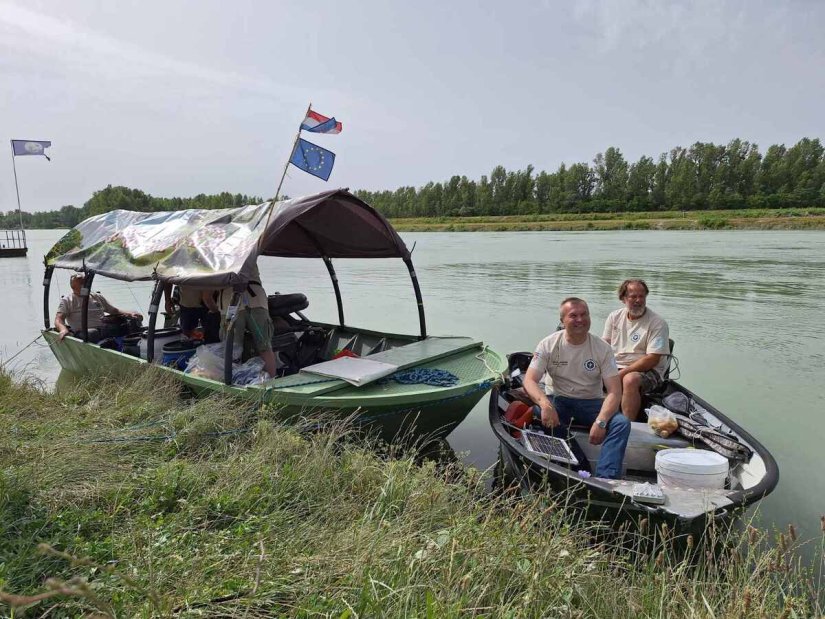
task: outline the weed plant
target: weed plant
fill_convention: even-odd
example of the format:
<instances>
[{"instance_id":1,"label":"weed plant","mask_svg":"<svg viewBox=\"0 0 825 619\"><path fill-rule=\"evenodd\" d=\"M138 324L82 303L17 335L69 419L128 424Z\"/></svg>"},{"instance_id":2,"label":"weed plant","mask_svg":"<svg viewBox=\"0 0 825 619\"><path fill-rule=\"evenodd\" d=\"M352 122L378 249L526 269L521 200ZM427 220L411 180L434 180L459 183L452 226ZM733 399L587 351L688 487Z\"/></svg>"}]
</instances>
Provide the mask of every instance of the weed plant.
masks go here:
<instances>
[{"instance_id":1,"label":"weed plant","mask_svg":"<svg viewBox=\"0 0 825 619\"><path fill-rule=\"evenodd\" d=\"M16 617L280 617L806 617L820 614L821 573L799 563L796 531L708 531L713 543L674 539L667 529L646 524L605 536L602 527L578 519L560 496L489 493L484 474L459 464L422 459L419 451L378 445L354 432L352 424L323 417L284 423L276 410L219 398L191 401L163 376L150 368L125 380L104 379L57 394L0 372L0 418L5 436L0 445L0 614Z\"/></svg>"}]
</instances>

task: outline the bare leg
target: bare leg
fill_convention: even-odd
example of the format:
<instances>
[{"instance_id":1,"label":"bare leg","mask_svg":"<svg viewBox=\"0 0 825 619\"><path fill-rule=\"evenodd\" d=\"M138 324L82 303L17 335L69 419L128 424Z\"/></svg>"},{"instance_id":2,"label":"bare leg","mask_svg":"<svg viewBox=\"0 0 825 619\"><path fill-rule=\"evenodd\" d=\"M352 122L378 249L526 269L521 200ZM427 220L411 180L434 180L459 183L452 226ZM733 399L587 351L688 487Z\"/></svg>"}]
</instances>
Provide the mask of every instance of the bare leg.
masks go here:
<instances>
[{"instance_id":1,"label":"bare leg","mask_svg":"<svg viewBox=\"0 0 825 619\"><path fill-rule=\"evenodd\" d=\"M276 373L276 360L274 352L271 350L260 352L259 355L265 364L264 368L271 377L275 377Z\"/></svg>"},{"instance_id":2,"label":"bare leg","mask_svg":"<svg viewBox=\"0 0 825 619\"><path fill-rule=\"evenodd\" d=\"M632 372L624 376L623 381L622 403L621 408L623 414L631 421L636 421L640 411L641 405L641 374L637 372Z\"/></svg>"}]
</instances>

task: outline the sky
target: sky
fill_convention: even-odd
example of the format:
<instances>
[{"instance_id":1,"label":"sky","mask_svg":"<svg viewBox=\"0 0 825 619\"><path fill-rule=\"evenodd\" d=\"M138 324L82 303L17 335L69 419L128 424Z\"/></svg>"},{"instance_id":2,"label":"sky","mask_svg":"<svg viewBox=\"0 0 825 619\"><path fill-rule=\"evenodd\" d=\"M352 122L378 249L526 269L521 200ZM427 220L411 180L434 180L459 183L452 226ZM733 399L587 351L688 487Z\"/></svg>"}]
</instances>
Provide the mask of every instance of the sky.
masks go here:
<instances>
[{"instance_id":1,"label":"sky","mask_svg":"<svg viewBox=\"0 0 825 619\"><path fill-rule=\"evenodd\" d=\"M0 139L52 140L51 163L40 157L15 158L22 208L32 212L81 205L106 184L132 186L160 198L224 192L273 197L307 106L344 123L341 135L302 136L337 153L336 163L328 184L290 166L281 192L295 197L337 187L380 190L444 181L457 174L476 180L496 167L554 171L562 163L588 162L612 145L632 161L700 141L722 143L738 137L760 145L792 144L804 137L825 139L825 2L690 0L447 2L442 0L341 2L126 0L0 1ZM0 155L0 212L17 208L10 147L6 159Z\"/></svg>"}]
</instances>

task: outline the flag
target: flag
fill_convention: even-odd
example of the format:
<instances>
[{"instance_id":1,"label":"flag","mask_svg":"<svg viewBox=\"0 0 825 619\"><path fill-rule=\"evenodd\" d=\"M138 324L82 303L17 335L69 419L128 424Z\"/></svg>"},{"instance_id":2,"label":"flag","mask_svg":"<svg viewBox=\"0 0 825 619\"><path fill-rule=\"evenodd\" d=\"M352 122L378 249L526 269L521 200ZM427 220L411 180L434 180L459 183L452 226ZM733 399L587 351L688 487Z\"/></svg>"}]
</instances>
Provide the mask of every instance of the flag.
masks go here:
<instances>
[{"instance_id":1,"label":"flag","mask_svg":"<svg viewBox=\"0 0 825 619\"><path fill-rule=\"evenodd\" d=\"M303 170L315 176L327 181L331 173L335 159L335 154L330 151L309 142L303 139L299 138L296 144L289 162Z\"/></svg>"},{"instance_id":2,"label":"flag","mask_svg":"<svg viewBox=\"0 0 825 619\"><path fill-rule=\"evenodd\" d=\"M50 158L45 153L45 148L51 147L51 141L11 140L14 156L37 155L42 155L50 161Z\"/></svg>"},{"instance_id":3,"label":"flag","mask_svg":"<svg viewBox=\"0 0 825 619\"><path fill-rule=\"evenodd\" d=\"M316 133L320 133L337 134L341 132L342 128L342 123L336 121L335 118L329 118L310 110L305 119L301 125L300 129Z\"/></svg>"}]
</instances>

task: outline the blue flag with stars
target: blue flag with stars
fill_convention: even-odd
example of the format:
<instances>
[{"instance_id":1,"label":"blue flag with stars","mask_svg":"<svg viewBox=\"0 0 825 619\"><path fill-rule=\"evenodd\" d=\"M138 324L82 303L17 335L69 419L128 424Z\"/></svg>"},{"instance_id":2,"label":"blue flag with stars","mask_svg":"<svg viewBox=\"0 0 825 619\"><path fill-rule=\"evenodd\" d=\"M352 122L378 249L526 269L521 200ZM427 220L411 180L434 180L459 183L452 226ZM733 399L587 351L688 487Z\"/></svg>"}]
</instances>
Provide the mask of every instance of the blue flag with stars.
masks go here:
<instances>
[{"instance_id":1,"label":"blue flag with stars","mask_svg":"<svg viewBox=\"0 0 825 619\"><path fill-rule=\"evenodd\" d=\"M292 164L308 173L327 181L331 173L335 159L335 154L332 152L303 139L299 138L296 144L290 160Z\"/></svg>"}]
</instances>

